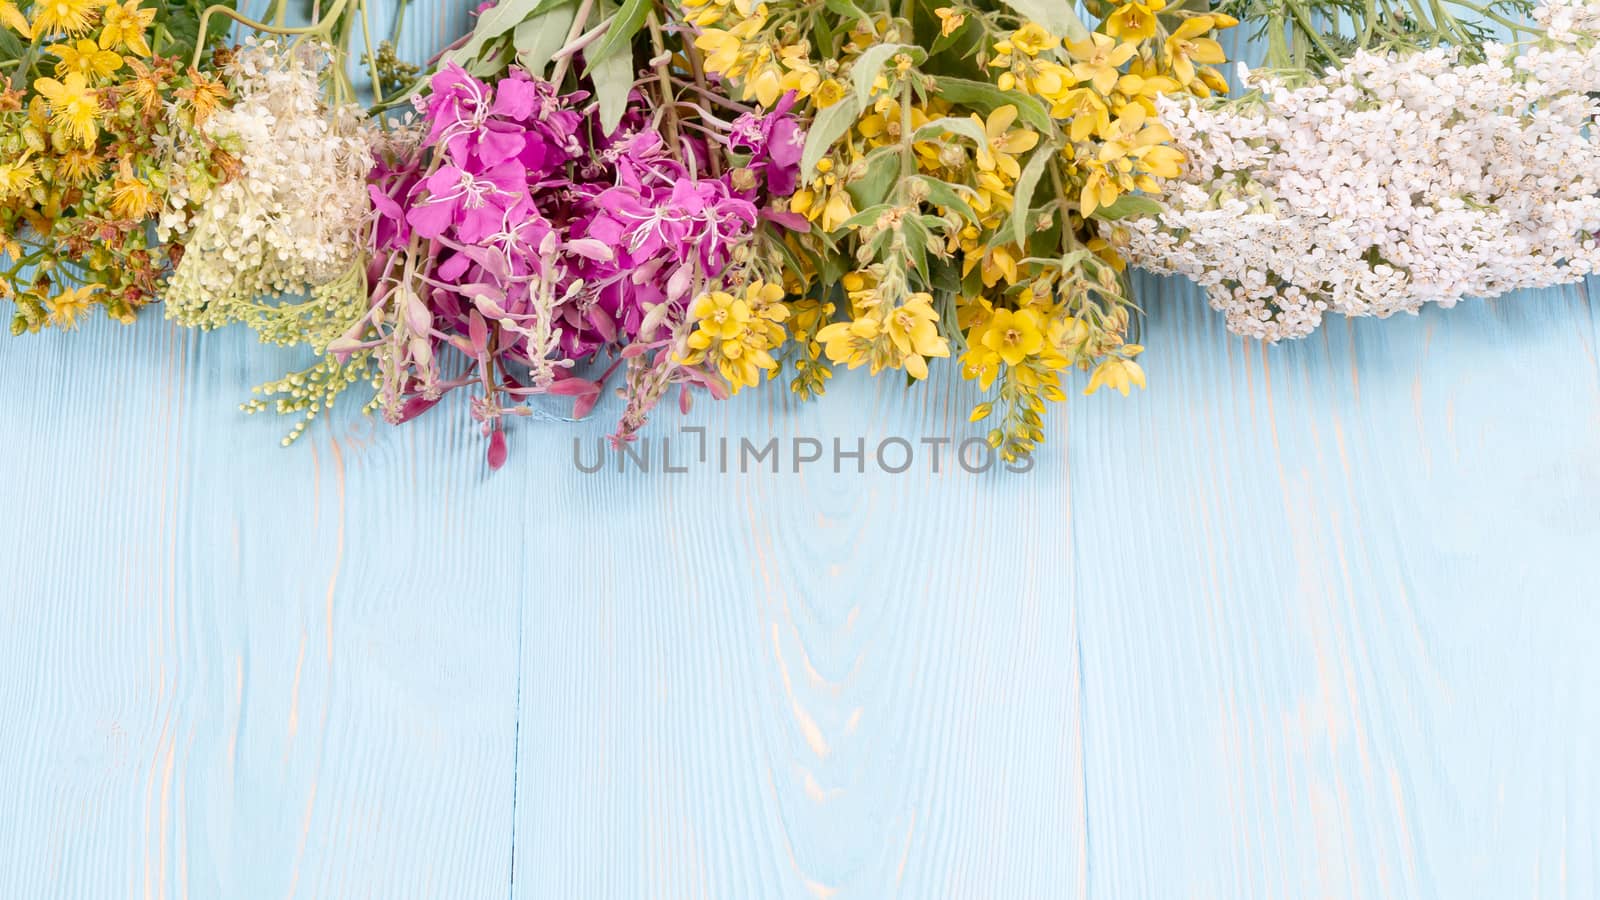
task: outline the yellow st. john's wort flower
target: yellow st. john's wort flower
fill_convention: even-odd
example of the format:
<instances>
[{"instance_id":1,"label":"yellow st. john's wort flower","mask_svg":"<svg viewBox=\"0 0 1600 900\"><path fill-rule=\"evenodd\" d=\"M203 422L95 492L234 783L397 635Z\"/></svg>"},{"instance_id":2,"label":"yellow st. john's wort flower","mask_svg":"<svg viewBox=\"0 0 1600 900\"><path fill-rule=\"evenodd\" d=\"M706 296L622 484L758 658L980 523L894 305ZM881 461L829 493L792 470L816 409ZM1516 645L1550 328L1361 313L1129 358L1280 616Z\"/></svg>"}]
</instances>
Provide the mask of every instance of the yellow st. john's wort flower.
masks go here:
<instances>
[{"instance_id":1,"label":"yellow st. john's wort flower","mask_svg":"<svg viewBox=\"0 0 1600 900\"><path fill-rule=\"evenodd\" d=\"M94 10L100 5L100 0L43 0L34 8L32 26L34 34L42 36L63 32L70 34L82 33L91 27Z\"/></svg>"},{"instance_id":2,"label":"yellow st. john's wort flower","mask_svg":"<svg viewBox=\"0 0 1600 900\"><path fill-rule=\"evenodd\" d=\"M0 160L0 201L4 201L15 195L20 195L37 183L37 171L34 164L29 158L31 151L23 153L21 157L13 160Z\"/></svg>"},{"instance_id":3,"label":"yellow st. john's wort flower","mask_svg":"<svg viewBox=\"0 0 1600 900\"><path fill-rule=\"evenodd\" d=\"M1212 16L1202 15L1187 20L1165 40L1162 50L1162 57L1181 84L1187 85L1196 78L1195 63L1210 64L1219 64L1225 61L1225 54L1220 44L1214 39L1201 37L1213 28Z\"/></svg>"},{"instance_id":4,"label":"yellow st. john's wort flower","mask_svg":"<svg viewBox=\"0 0 1600 900\"><path fill-rule=\"evenodd\" d=\"M85 147L92 146L98 135L98 121L101 115L96 93L87 87L86 77L78 72L70 72L61 80L46 77L35 79L34 90L49 103L51 122L63 128L67 134Z\"/></svg>"},{"instance_id":5,"label":"yellow st. john's wort flower","mask_svg":"<svg viewBox=\"0 0 1600 900\"><path fill-rule=\"evenodd\" d=\"M113 183L110 207L112 214L120 219L139 221L149 215L156 208L156 201L150 186L134 174L130 160L125 157L120 162L118 173Z\"/></svg>"},{"instance_id":6,"label":"yellow st. john's wort flower","mask_svg":"<svg viewBox=\"0 0 1600 900\"><path fill-rule=\"evenodd\" d=\"M111 49L120 45L130 53L139 56L150 56L152 52L146 40L145 33L155 18L156 9L140 9L140 0L128 0L120 5L112 0L107 0L103 14L99 45L103 49Z\"/></svg>"},{"instance_id":7,"label":"yellow st. john's wort flower","mask_svg":"<svg viewBox=\"0 0 1600 900\"><path fill-rule=\"evenodd\" d=\"M10 0L0 0L0 25L9 28L27 39L32 39L32 29L26 17L22 15L17 6Z\"/></svg>"},{"instance_id":8,"label":"yellow st. john's wort flower","mask_svg":"<svg viewBox=\"0 0 1600 900\"><path fill-rule=\"evenodd\" d=\"M89 80L108 77L122 67L123 59L119 54L103 49L92 40L81 39L74 42L66 42L49 46L48 51L60 59L55 66L55 75L60 79L75 71Z\"/></svg>"},{"instance_id":9,"label":"yellow st. john's wort flower","mask_svg":"<svg viewBox=\"0 0 1600 900\"><path fill-rule=\"evenodd\" d=\"M64 291L47 302L51 324L59 328L74 329L80 317L88 311L93 295L99 291L99 285L86 285Z\"/></svg>"},{"instance_id":10,"label":"yellow st. john's wort flower","mask_svg":"<svg viewBox=\"0 0 1600 900\"><path fill-rule=\"evenodd\" d=\"M1156 14L1167 6L1166 0L1136 0L1118 7L1105 21L1105 32L1115 37L1127 41L1137 43L1150 39L1155 35L1157 27Z\"/></svg>"},{"instance_id":11,"label":"yellow st. john's wort flower","mask_svg":"<svg viewBox=\"0 0 1600 900\"><path fill-rule=\"evenodd\" d=\"M228 96L226 86L219 80L202 73L191 66L187 71L191 86L176 90L175 95L181 100L186 102L192 109L195 125L203 125L215 110L219 108L222 100Z\"/></svg>"}]
</instances>

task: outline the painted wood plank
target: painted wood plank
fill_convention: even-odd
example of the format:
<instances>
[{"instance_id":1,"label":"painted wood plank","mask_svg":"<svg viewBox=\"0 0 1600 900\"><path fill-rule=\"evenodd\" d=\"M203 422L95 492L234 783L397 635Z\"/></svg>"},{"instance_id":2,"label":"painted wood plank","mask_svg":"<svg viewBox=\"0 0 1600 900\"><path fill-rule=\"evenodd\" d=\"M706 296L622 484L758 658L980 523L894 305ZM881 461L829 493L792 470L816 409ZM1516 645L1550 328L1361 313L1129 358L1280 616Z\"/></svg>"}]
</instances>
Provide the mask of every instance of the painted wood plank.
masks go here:
<instances>
[{"instance_id":1,"label":"painted wood plank","mask_svg":"<svg viewBox=\"0 0 1600 900\"><path fill-rule=\"evenodd\" d=\"M157 320L0 342L0 435L41 468L10 466L0 496L0 859L0 897L1082 897L1087 896L1586 897L1600 894L1597 666L1585 643L1596 627L1600 384L1592 284L1382 322L1332 323L1311 340L1269 349L1228 336L1189 285L1149 279L1148 393L1072 400L1032 473L969 475L947 455L934 475L920 439L968 437L971 390L944 366L918 391L843 373L824 404L801 405L774 389L659 417L649 434L686 462L693 425L715 438L781 439L783 471L579 472L571 460L575 436L591 455L616 400L580 426L522 423L506 470L490 477L459 403L397 430L341 413L280 451L280 423L235 412L249 385L281 372L281 356L232 331L186 336ZM920 448L907 473L831 471L832 447L896 437ZM429 0L407 16L458 32L464 9ZM794 438L820 440L826 459L791 472ZM416 58L437 42L417 27L402 52Z\"/></svg>"}]
</instances>

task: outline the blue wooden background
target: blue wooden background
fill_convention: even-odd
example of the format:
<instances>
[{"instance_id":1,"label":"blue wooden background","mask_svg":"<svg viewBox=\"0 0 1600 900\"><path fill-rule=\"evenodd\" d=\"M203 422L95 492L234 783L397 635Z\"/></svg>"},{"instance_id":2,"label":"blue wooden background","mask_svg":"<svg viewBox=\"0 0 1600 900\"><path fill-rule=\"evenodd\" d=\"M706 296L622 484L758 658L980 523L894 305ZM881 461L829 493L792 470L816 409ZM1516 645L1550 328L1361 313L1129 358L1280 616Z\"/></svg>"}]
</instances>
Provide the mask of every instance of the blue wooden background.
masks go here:
<instances>
[{"instance_id":1,"label":"blue wooden background","mask_svg":"<svg viewBox=\"0 0 1600 900\"><path fill-rule=\"evenodd\" d=\"M1600 895L1600 665L1593 648L1600 612L1600 372L1592 283L1381 322L1333 320L1312 339L1271 349L1230 336L1189 284L1145 278L1149 392L1073 399L1049 421L1050 443L1028 475L867 471L740 474L575 472L571 441L606 434L617 400L585 424L518 423L507 468L491 476L459 403L396 430L345 410L280 450L283 422L236 411L250 385L281 373L285 358L235 330L201 337L151 317L0 342L0 432L10 453L0 493L0 891L3 898L1366 898L1592 898ZM923 389L843 373L820 405L771 389L658 417L656 435L699 424L714 438L968 437L972 390L944 365Z\"/></svg>"}]
</instances>

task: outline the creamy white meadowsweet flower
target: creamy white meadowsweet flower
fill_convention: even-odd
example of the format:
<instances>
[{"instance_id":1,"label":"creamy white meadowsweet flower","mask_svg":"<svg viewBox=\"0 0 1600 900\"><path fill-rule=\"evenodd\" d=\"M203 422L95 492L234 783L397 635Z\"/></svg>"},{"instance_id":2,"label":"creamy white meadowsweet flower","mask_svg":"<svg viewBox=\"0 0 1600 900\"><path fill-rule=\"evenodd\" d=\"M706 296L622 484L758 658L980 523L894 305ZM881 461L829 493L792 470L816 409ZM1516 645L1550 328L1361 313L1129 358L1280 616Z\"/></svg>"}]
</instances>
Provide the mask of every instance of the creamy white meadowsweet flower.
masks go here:
<instances>
[{"instance_id":1,"label":"creamy white meadowsweet flower","mask_svg":"<svg viewBox=\"0 0 1600 900\"><path fill-rule=\"evenodd\" d=\"M175 147L175 190L159 225L164 233L182 235L185 250L166 293L167 315L189 325L212 327L239 319L237 307L267 295L308 292L341 276L358 257L371 204L365 181L373 162L374 130L361 111L352 106L330 108L324 98L320 78L328 63L327 51L309 44L292 50L270 41L248 44L237 52L227 74L233 104L214 113L203 129L217 147ZM219 152L231 159L237 174L213 188L198 180L192 188L182 175L194 155Z\"/></svg>"},{"instance_id":2,"label":"creamy white meadowsweet flower","mask_svg":"<svg viewBox=\"0 0 1600 900\"><path fill-rule=\"evenodd\" d=\"M1499 44L1486 45L1483 62L1463 63L1454 49L1437 49L1400 56L1360 52L1342 68L1299 88L1248 74L1259 96L1227 103L1161 99L1161 115L1187 159L1183 176L1168 185L1163 213L1105 226L1109 236L1137 266L1193 278L1236 332L1269 340L1307 335L1327 313L1380 316L1515 290L1575 282L1600 268L1600 99L1600 6L1589 0L1548 0L1535 14L1549 38L1518 52Z\"/></svg>"}]
</instances>

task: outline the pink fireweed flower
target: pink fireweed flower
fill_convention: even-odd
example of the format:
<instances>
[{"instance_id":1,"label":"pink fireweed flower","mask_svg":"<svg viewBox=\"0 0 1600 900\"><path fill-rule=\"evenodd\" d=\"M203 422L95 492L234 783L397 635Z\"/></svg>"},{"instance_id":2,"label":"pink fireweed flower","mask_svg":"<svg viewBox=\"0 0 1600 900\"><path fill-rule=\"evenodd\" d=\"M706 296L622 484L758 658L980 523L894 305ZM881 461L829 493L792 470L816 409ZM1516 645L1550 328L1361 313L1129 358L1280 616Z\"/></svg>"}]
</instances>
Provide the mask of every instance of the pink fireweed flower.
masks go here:
<instances>
[{"instance_id":1,"label":"pink fireweed flower","mask_svg":"<svg viewBox=\"0 0 1600 900\"><path fill-rule=\"evenodd\" d=\"M501 230L508 212L519 204L529 202L523 168L512 161L492 168L479 175L455 166L445 165L422 182L428 198L410 209L405 218L419 236L436 239L453 228L456 238L462 242L475 243Z\"/></svg>"}]
</instances>

